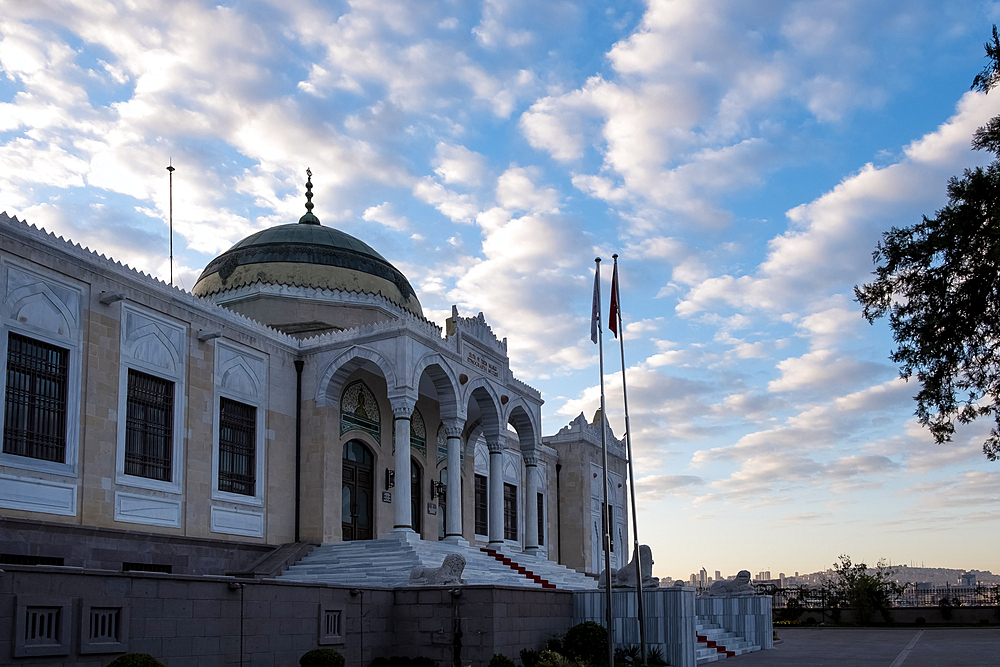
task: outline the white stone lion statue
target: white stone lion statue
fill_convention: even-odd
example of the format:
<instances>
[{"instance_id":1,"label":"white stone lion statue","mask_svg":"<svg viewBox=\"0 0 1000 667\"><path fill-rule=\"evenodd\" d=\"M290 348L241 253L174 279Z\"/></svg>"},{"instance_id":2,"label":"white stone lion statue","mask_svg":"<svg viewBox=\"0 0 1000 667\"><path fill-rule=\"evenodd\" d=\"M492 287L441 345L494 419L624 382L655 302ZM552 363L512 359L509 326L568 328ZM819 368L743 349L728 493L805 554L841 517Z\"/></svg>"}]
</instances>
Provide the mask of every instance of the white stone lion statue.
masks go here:
<instances>
[{"instance_id":1,"label":"white stone lion statue","mask_svg":"<svg viewBox=\"0 0 1000 667\"><path fill-rule=\"evenodd\" d=\"M436 568L417 566L411 572L409 578L409 585L459 585L467 583L461 578L466 562L464 556L457 554L450 554L445 557L441 566Z\"/></svg>"},{"instance_id":2,"label":"white stone lion statue","mask_svg":"<svg viewBox=\"0 0 1000 667\"><path fill-rule=\"evenodd\" d=\"M611 569L612 588L635 588L637 584L637 574L638 566L636 560L636 553L630 563L620 570ZM650 547L646 545L639 545L638 554L642 562L641 583L642 588L656 588L659 584L659 579L652 576L652 567L653 561ZM602 571L599 580L599 586L604 589L607 580L606 572Z\"/></svg>"},{"instance_id":3,"label":"white stone lion statue","mask_svg":"<svg viewBox=\"0 0 1000 667\"><path fill-rule=\"evenodd\" d=\"M751 575L749 571L745 570L741 570L734 580L716 581L704 595L714 597L731 597L757 595L756 591L751 583Z\"/></svg>"}]
</instances>

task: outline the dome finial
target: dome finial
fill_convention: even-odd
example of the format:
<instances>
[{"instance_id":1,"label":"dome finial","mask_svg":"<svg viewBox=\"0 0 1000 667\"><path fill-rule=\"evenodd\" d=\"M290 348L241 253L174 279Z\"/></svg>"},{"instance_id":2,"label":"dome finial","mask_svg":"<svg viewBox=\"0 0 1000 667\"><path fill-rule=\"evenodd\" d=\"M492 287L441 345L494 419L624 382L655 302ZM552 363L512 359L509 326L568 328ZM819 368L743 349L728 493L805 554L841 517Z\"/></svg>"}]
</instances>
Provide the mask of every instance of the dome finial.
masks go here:
<instances>
[{"instance_id":1,"label":"dome finial","mask_svg":"<svg viewBox=\"0 0 1000 667\"><path fill-rule=\"evenodd\" d=\"M312 184L311 179L312 173L309 167L306 171L307 175L306 190L305 194L307 201L305 205L307 212L299 219L299 223L304 224L308 224L321 225L320 221L312 212L314 205L312 202L313 193L312 192Z\"/></svg>"}]
</instances>

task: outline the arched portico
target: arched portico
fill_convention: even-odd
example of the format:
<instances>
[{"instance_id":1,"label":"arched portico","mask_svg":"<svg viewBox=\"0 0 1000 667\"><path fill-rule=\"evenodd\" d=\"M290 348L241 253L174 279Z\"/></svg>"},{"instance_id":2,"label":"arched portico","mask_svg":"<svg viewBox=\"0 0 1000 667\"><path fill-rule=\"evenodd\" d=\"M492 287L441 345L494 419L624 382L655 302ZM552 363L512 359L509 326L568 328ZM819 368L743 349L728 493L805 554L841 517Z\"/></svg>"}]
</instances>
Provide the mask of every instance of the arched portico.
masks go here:
<instances>
[{"instance_id":1,"label":"arched portico","mask_svg":"<svg viewBox=\"0 0 1000 667\"><path fill-rule=\"evenodd\" d=\"M458 381L450 367L439 354L430 354L421 358L415 366L413 385L419 388L425 385L425 378L431 381L437 396L441 418L447 442L447 486L449 497L448 510L445 516L445 541L465 543L462 532L461 436L467 410L458 401Z\"/></svg>"},{"instance_id":2,"label":"arched portico","mask_svg":"<svg viewBox=\"0 0 1000 667\"><path fill-rule=\"evenodd\" d=\"M317 384L316 399L316 405L320 407L328 406L338 410L341 393L348 378L356 371L360 369L366 369L382 376L385 380L388 387L394 387L397 383L393 363L377 350L360 346L354 346L341 354L327 365Z\"/></svg>"},{"instance_id":3,"label":"arched portico","mask_svg":"<svg viewBox=\"0 0 1000 667\"><path fill-rule=\"evenodd\" d=\"M524 485L525 511L524 552L535 555L538 551L538 508L536 500L539 486L538 471L538 456L536 450L538 442L536 427L530 414L520 400L508 412L507 423L515 428L518 438L519 446L524 462L525 468Z\"/></svg>"}]
</instances>

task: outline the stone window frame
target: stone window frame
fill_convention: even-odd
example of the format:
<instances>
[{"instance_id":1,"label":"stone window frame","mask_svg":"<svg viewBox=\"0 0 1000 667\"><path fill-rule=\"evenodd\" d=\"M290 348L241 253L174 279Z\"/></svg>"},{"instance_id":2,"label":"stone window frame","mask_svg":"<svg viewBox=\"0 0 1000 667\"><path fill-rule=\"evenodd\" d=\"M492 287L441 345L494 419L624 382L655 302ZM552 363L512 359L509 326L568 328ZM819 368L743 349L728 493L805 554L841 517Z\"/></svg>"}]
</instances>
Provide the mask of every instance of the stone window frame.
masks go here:
<instances>
[{"instance_id":1,"label":"stone window frame","mask_svg":"<svg viewBox=\"0 0 1000 667\"><path fill-rule=\"evenodd\" d=\"M266 487L265 444L267 436L266 425L267 399L267 358L265 354L229 340L215 339L215 355L216 363L214 384L212 440L212 499L243 505L262 507L264 503L264 491ZM220 423L222 398L248 405L256 409L255 436L255 494L248 495L219 490L220 463ZM226 382L227 374L240 366L247 374L249 381L242 386ZM220 367L220 360L225 354L231 357Z\"/></svg>"},{"instance_id":2,"label":"stone window frame","mask_svg":"<svg viewBox=\"0 0 1000 667\"><path fill-rule=\"evenodd\" d=\"M15 658L42 656L63 656L69 654L72 642L72 631L73 625L71 600L66 598L52 598L29 596L15 596L15 628L13 640L13 654ZM58 643L43 645L31 645L26 642L26 636L28 614L30 608L54 608L59 610L58 635Z\"/></svg>"},{"instance_id":3,"label":"stone window frame","mask_svg":"<svg viewBox=\"0 0 1000 667\"><path fill-rule=\"evenodd\" d=\"M0 303L0 358L3 364L3 372L0 376L0 395L6 396L6 369L9 332L68 350L66 401L65 449L63 462L51 461L4 453L0 446L0 466L56 475L76 479L79 475L80 430L83 366L83 330L79 308L82 304L84 291L80 286L28 268L5 258L0 265L4 299ZM41 294L58 307L61 303L68 320L71 316L74 321L67 321L69 331L64 335L15 319L11 310L20 303ZM37 282L16 289L9 293L11 281L11 270ZM71 292L77 300L77 312L70 311L70 306L59 298L55 290ZM0 433L2 433L4 415L0 412Z\"/></svg>"},{"instance_id":4,"label":"stone window frame","mask_svg":"<svg viewBox=\"0 0 1000 667\"><path fill-rule=\"evenodd\" d=\"M79 653L84 654L101 654L124 653L128 652L130 612L129 600L122 598L86 598L80 600L80 618L79 622L80 634L80 646ZM90 635L90 622L92 613L95 608L100 609L118 609L118 623L119 629L117 642L98 642L93 640Z\"/></svg>"},{"instance_id":5,"label":"stone window frame","mask_svg":"<svg viewBox=\"0 0 1000 667\"><path fill-rule=\"evenodd\" d=\"M318 645L327 645L344 644L346 635L345 630L346 620L345 609L341 607L326 605L321 602L318 606ZM336 619L336 632L331 632L328 626L328 615L333 615Z\"/></svg>"},{"instance_id":6,"label":"stone window frame","mask_svg":"<svg viewBox=\"0 0 1000 667\"><path fill-rule=\"evenodd\" d=\"M189 336L187 325L176 321L158 312L130 303L123 303L121 309L120 328L120 351L118 397L116 462L115 482L122 486L147 489L178 495L183 494L184 448L186 437L186 409L188 401L186 381ZM125 454L128 382L129 370L135 370L174 383L172 443L171 458L171 481L164 481L127 474L125 470ZM164 368L136 355L137 350L127 349L138 345L147 335L128 337L125 328L129 317L141 318L149 322L136 333L154 328L161 333L169 332L180 335L180 349L167 351L176 353L178 357L173 368Z\"/></svg>"}]
</instances>

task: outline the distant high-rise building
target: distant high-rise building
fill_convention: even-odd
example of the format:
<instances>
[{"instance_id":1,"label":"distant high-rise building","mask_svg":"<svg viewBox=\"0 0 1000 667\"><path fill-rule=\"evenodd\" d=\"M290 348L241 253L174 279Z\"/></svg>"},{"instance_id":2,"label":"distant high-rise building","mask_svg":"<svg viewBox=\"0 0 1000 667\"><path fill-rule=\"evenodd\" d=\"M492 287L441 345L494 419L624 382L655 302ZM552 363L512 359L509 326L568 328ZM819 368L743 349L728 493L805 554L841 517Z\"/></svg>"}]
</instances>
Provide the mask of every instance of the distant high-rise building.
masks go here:
<instances>
[{"instance_id":1,"label":"distant high-rise building","mask_svg":"<svg viewBox=\"0 0 1000 667\"><path fill-rule=\"evenodd\" d=\"M714 577L715 581L720 581L723 579L719 570L716 570L715 573Z\"/></svg>"},{"instance_id":2,"label":"distant high-rise building","mask_svg":"<svg viewBox=\"0 0 1000 667\"><path fill-rule=\"evenodd\" d=\"M705 586L707 583L707 572L705 568L701 568L698 574L698 581L701 586Z\"/></svg>"},{"instance_id":3,"label":"distant high-rise building","mask_svg":"<svg viewBox=\"0 0 1000 667\"><path fill-rule=\"evenodd\" d=\"M770 576L770 571L759 571L755 580L760 581L769 581L771 577Z\"/></svg>"}]
</instances>

